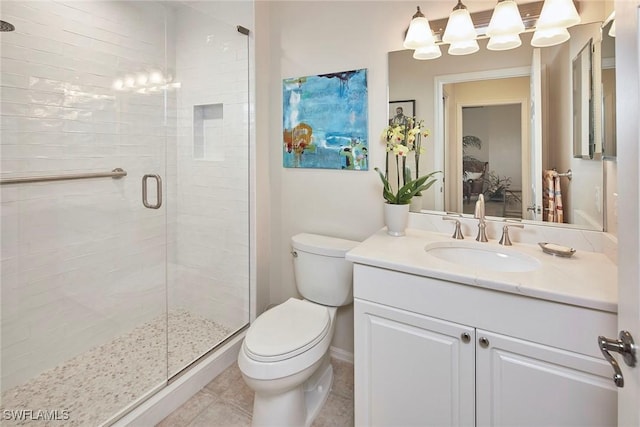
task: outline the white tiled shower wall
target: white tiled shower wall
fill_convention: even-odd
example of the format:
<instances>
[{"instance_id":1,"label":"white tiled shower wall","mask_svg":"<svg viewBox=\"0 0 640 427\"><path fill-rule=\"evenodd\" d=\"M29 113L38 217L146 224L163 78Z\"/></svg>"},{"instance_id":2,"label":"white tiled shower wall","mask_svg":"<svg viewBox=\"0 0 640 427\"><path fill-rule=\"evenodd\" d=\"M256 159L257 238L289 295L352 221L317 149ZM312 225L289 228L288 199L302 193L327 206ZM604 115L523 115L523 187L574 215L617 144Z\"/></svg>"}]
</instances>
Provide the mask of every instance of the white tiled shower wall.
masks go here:
<instances>
[{"instance_id":1,"label":"white tiled shower wall","mask_svg":"<svg viewBox=\"0 0 640 427\"><path fill-rule=\"evenodd\" d=\"M127 74L156 68L174 74L174 81L181 81L175 62L176 44L173 32L180 21L172 9L153 2L36 2L2 1L2 18L16 25L16 32L0 34L2 59L1 70L2 123L1 170L4 176L111 170L121 166L129 175L121 180L102 179L2 186L2 253L2 388L7 388L165 312L165 265L169 261L170 306L186 307L197 302L200 313L217 320L217 308L233 326L243 322L248 292L246 281L240 292L229 289L235 282L225 280L232 270L236 276L247 275L245 267L226 260L231 249L245 253L248 235L246 224L246 179L244 192L221 171L190 166L184 145L190 134L189 124L181 118L176 130L176 90L167 94L142 94L112 90L113 81ZM144 209L140 200L141 177L148 172L163 175L166 192L163 210ZM183 87L200 95L207 93L207 83L213 72L191 75ZM227 230L242 232L247 237L234 240ZM190 109L181 98L180 115ZM214 219L221 211L229 214L228 218ZM223 269L212 266L221 256ZM166 354L158 354L157 363L164 363ZM176 134L182 147L176 156ZM223 252L214 257L218 244ZM200 266L208 266L205 272L196 271ZM208 233L210 225L221 227ZM225 210L215 208L220 201Z\"/></svg>"}]
</instances>

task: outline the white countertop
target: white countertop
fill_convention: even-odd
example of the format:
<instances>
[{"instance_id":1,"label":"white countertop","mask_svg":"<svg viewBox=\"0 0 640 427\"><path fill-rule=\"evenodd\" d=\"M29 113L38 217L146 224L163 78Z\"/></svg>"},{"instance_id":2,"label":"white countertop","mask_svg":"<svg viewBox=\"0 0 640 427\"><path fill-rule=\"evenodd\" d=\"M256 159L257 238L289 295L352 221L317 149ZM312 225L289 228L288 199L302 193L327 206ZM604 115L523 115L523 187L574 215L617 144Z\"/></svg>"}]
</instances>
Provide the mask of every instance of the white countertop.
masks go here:
<instances>
[{"instance_id":1,"label":"white countertop","mask_svg":"<svg viewBox=\"0 0 640 427\"><path fill-rule=\"evenodd\" d=\"M347 253L346 258L352 262L428 277L505 292L616 313L618 300L617 285L617 266L607 257L601 253L578 250L570 259L544 254L539 246L514 242L512 247L505 248L494 241L479 243L469 237L461 242L470 242L494 248L520 252L535 258L542 264L539 269L526 272L500 272L471 267L442 260L429 254L424 250L426 245L433 242L460 242L451 238L450 234L445 234L408 228L404 237L393 237L388 235L384 228Z\"/></svg>"}]
</instances>

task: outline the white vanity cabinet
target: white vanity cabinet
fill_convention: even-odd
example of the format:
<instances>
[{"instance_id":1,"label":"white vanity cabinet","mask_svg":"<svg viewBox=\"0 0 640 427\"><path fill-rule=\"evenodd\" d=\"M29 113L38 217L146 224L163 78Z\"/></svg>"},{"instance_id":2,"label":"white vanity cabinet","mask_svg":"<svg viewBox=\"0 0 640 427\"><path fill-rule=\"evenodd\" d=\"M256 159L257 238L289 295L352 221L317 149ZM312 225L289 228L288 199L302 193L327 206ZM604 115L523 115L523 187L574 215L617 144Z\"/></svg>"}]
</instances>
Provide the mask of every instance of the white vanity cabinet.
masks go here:
<instances>
[{"instance_id":1,"label":"white vanity cabinet","mask_svg":"<svg viewBox=\"0 0 640 427\"><path fill-rule=\"evenodd\" d=\"M354 264L355 360L355 425L372 426L616 426L617 391L612 379L613 369L601 356L597 344L597 336L603 334L616 335L616 317L614 313L527 297L471 285L461 284L359 264Z\"/></svg>"}]
</instances>

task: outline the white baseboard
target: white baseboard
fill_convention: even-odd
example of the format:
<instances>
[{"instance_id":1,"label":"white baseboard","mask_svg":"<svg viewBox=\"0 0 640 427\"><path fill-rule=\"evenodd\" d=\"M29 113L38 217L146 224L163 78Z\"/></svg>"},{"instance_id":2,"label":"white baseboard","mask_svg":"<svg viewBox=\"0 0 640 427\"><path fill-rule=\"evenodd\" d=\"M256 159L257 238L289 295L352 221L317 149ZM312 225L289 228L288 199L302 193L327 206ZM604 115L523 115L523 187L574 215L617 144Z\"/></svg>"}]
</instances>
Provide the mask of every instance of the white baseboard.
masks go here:
<instances>
[{"instance_id":1,"label":"white baseboard","mask_svg":"<svg viewBox=\"0 0 640 427\"><path fill-rule=\"evenodd\" d=\"M161 390L152 397L114 424L116 427L152 426L157 424L189 399L236 361L246 332L242 332L211 355L203 360L196 366L192 368L181 377Z\"/></svg>"},{"instance_id":2,"label":"white baseboard","mask_svg":"<svg viewBox=\"0 0 640 427\"><path fill-rule=\"evenodd\" d=\"M335 347L331 346L333 347L330 347L330 356L333 358L346 362L353 364L354 362L354 354L345 350Z\"/></svg>"}]
</instances>

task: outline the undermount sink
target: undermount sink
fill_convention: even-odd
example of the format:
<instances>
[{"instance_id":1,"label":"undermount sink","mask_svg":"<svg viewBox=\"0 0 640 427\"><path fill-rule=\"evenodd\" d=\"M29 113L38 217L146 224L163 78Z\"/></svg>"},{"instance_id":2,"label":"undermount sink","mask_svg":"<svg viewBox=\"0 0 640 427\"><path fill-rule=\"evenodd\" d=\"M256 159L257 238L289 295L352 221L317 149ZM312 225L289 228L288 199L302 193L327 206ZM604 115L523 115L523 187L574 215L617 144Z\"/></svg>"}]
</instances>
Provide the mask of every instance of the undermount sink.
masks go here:
<instances>
[{"instance_id":1,"label":"undermount sink","mask_svg":"<svg viewBox=\"0 0 640 427\"><path fill-rule=\"evenodd\" d=\"M536 270L540 267L540 263L537 259L510 249L502 248L481 243L459 242L437 242L426 245L425 250L428 254L445 261L468 267L501 272L524 272Z\"/></svg>"}]
</instances>

